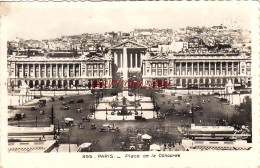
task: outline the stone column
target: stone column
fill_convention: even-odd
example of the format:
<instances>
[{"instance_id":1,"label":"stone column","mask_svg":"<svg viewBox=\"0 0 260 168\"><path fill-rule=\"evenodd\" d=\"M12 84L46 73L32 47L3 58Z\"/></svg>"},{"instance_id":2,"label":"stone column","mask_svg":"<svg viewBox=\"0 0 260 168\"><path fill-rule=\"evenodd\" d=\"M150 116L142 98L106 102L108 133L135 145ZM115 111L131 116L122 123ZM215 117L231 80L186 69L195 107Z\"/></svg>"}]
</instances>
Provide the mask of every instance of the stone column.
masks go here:
<instances>
[{"instance_id":1,"label":"stone column","mask_svg":"<svg viewBox=\"0 0 260 168\"><path fill-rule=\"evenodd\" d=\"M33 78L35 78L36 77L35 72L35 64L33 64Z\"/></svg>"},{"instance_id":2,"label":"stone column","mask_svg":"<svg viewBox=\"0 0 260 168\"><path fill-rule=\"evenodd\" d=\"M207 75L211 75L211 62L209 62L209 74Z\"/></svg>"},{"instance_id":3,"label":"stone column","mask_svg":"<svg viewBox=\"0 0 260 168\"><path fill-rule=\"evenodd\" d=\"M193 70L194 70L193 67L193 62L191 62L191 75L194 75Z\"/></svg>"},{"instance_id":4,"label":"stone column","mask_svg":"<svg viewBox=\"0 0 260 168\"><path fill-rule=\"evenodd\" d=\"M180 75L182 75L182 62L180 62Z\"/></svg>"},{"instance_id":5,"label":"stone column","mask_svg":"<svg viewBox=\"0 0 260 168\"><path fill-rule=\"evenodd\" d=\"M199 66L199 62L197 62L197 75L199 75L199 68L200 70Z\"/></svg>"},{"instance_id":6,"label":"stone column","mask_svg":"<svg viewBox=\"0 0 260 168\"><path fill-rule=\"evenodd\" d=\"M118 53L114 52L114 64L118 65L117 64L117 54Z\"/></svg>"},{"instance_id":7,"label":"stone column","mask_svg":"<svg viewBox=\"0 0 260 168\"><path fill-rule=\"evenodd\" d=\"M50 78L54 77L53 76L53 66L51 62L50 67Z\"/></svg>"},{"instance_id":8,"label":"stone column","mask_svg":"<svg viewBox=\"0 0 260 168\"><path fill-rule=\"evenodd\" d=\"M187 77L188 73L188 63L186 61L186 70L185 74Z\"/></svg>"},{"instance_id":9,"label":"stone column","mask_svg":"<svg viewBox=\"0 0 260 168\"><path fill-rule=\"evenodd\" d=\"M226 62L226 75L228 75L228 62Z\"/></svg>"},{"instance_id":10,"label":"stone column","mask_svg":"<svg viewBox=\"0 0 260 168\"><path fill-rule=\"evenodd\" d=\"M75 64L73 62L73 77L76 77Z\"/></svg>"},{"instance_id":11,"label":"stone column","mask_svg":"<svg viewBox=\"0 0 260 168\"><path fill-rule=\"evenodd\" d=\"M234 62L232 62L232 68L231 75L234 75Z\"/></svg>"},{"instance_id":12,"label":"stone column","mask_svg":"<svg viewBox=\"0 0 260 168\"><path fill-rule=\"evenodd\" d=\"M37 77L41 78L42 77L41 72L41 65L39 63L39 76Z\"/></svg>"},{"instance_id":13,"label":"stone column","mask_svg":"<svg viewBox=\"0 0 260 168\"><path fill-rule=\"evenodd\" d=\"M15 64L15 77L18 77L19 75L19 73L18 64Z\"/></svg>"},{"instance_id":14,"label":"stone column","mask_svg":"<svg viewBox=\"0 0 260 168\"><path fill-rule=\"evenodd\" d=\"M24 78L24 64L22 64L22 76L20 77Z\"/></svg>"},{"instance_id":15,"label":"stone column","mask_svg":"<svg viewBox=\"0 0 260 168\"><path fill-rule=\"evenodd\" d=\"M64 77L64 64L62 64L62 68L61 77Z\"/></svg>"},{"instance_id":16,"label":"stone column","mask_svg":"<svg viewBox=\"0 0 260 168\"><path fill-rule=\"evenodd\" d=\"M203 70L202 75L205 75L205 62L203 62ZM205 83L205 82L204 81L204 83Z\"/></svg>"},{"instance_id":17,"label":"stone column","mask_svg":"<svg viewBox=\"0 0 260 168\"><path fill-rule=\"evenodd\" d=\"M159 75L158 74L157 70L158 72L158 64L157 63L155 64L156 68L156 72L155 76Z\"/></svg>"},{"instance_id":18,"label":"stone column","mask_svg":"<svg viewBox=\"0 0 260 168\"><path fill-rule=\"evenodd\" d=\"M70 77L70 64L67 64L67 77Z\"/></svg>"},{"instance_id":19,"label":"stone column","mask_svg":"<svg viewBox=\"0 0 260 168\"><path fill-rule=\"evenodd\" d=\"M132 53L130 53L130 67L131 69L133 65L132 60Z\"/></svg>"},{"instance_id":20,"label":"stone column","mask_svg":"<svg viewBox=\"0 0 260 168\"><path fill-rule=\"evenodd\" d=\"M121 58L121 68L123 68L123 60L124 58L122 53L120 54Z\"/></svg>"},{"instance_id":21,"label":"stone column","mask_svg":"<svg viewBox=\"0 0 260 168\"><path fill-rule=\"evenodd\" d=\"M137 53L135 53L135 68L137 68Z\"/></svg>"},{"instance_id":22,"label":"stone column","mask_svg":"<svg viewBox=\"0 0 260 168\"><path fill-rule=\"evenodd\" d=\"M214 65L215 67L214 75L217 75L217 73L216 64L217 64L216 61Z\"/></svg>"},{"instance_id":23,"label":"stone column","mask_svg":"<svg viewBox=\"0 0 260 168\"><path fill-rule=\"evenodd\" d=\"M57 79L58 75L58 64L56 64L56 76L55 76Z\"/></svg>"},{"instance_id":24,"label":"stone column","mask_svg":"<svg viewBox=\"0 0 260 168\"><path fill-rule=\"evenodd\" d=\"M222 75L222 62L220 62L220 75Z\"/></svg>"},{"instance_id":25,"label":"stone column","mask_svg":"<svg viewBox=\"0 0 260 168\"><path fill-rule=\"evenodd\" d=\"M45 62L45 70L44 77L47 78L47 64Z\"/></svg>"},{"instance_id":26,"label":"stone column","mask_svg":"<svg viewBox=\"0 0 260 168\"><path fill-rule=\"evenodd\" d=\"M111 63L109 60L109 76L112 76L112 72Z\"/></svg>"}]
</instances>

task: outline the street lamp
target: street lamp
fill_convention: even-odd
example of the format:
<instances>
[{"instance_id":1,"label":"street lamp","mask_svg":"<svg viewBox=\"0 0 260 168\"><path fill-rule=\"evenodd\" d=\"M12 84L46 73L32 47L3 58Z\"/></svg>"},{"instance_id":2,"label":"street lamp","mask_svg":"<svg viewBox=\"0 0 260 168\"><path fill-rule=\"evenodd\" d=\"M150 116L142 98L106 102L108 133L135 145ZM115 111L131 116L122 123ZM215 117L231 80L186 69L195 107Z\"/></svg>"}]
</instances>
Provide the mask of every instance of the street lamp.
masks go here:
<instances>
[{"instance_id":1,"label":"street lamp","mask_svg":"<svg viewBox=\"0 0 260 168\"><path fill-rule=\"evenodd\" d=\"M69 148L69 152L71 152L70 145L70 128L68 132L68 136Z\"/></svg>"},{"instance_id":2,"label":"street lamp","mask_svg":"<svg viewBox=\"0 0 260 168\"><path fill-rule=\"evenodd\" d=\"M106 121L107 119L107 113L108 115L107 110L107 106L106 109Z\"/></svg>"},{"instance_id":3,"label":"street lamp","mask_svg":"<svg viewBox=\"0 0 260 168\"><path fill-rule=\"evenodd\" d=\"M36 115L36 120L35 127L37 127L37 112Z\"/></svg>"}]
</instances>

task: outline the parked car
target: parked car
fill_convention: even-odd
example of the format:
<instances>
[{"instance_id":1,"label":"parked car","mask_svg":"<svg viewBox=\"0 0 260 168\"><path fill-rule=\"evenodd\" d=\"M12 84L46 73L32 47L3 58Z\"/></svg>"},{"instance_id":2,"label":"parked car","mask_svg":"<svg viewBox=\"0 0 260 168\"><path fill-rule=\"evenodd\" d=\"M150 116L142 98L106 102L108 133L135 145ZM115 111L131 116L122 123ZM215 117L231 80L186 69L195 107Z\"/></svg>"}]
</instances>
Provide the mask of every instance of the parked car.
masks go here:
<instances>
[{"instance_id":1,"label":"parked car","mask_svg":"<svg viewBox=\"0 0 260 168\"><path fill-rule=\"evenodd\" d=\"M58 100L64 100L64 97L62 96L58 98L60 99Z\"/></svg>"},{"instance_id":2,"label":"parked car","mask_svg":"<svg viewBox=\"0 0 260 168\"><path fill-rule=\"evenodd\" d=\"M84 127L82 123L81 122L78 126L79 129L84 129Z\"/></svg>"},{"instance_id":3,"label":"parked car","mask_svg":"<svg viewBox=\"0 0 260 168\"><path fill-rule=\"evenodd\" d=\"M138 121L146 121L146 118L145 118L141 116L135 116L135 120Z\"/></svg>"},{"instance_id":4,"label":"parked car","mask_svg":"<svg viewBox=\"0 0 260 168\"><path fill-rule=\"evenodd\" d=\"M15 110L18 109L13 106L8 106L8 109L13 110Z\"/></svg>"},{"instance_id":5,"label":"parked car","mask_svg":"<svg viewBox=\"0 0 260 168\"><path fill-rule=\"evenodd\" d=\"M81 119L82 121L86 121L90 122L91 120L89 116L85 116L87 117L82 117Z\"/></svg>"},{"instance_id":6,"label":"parked car","mask_svg":"<svg viewBox=\"0 0 260 168\"><path fill-rule=\"evenodd\" d=\"M55 99L54 97L51 97L51 100L52 102L56 100Z\"/></svg>"},{"instance_id":7,"label":"parked car","mask_svg":"<svg viewBox=\"0 0 260 168\"><path fill-rule=\"evenodd\" d=\"M110 128L110 125L105 124L100 128L100 132L108 132Z\"/></svg>"},{"instance_id":8,"label":"parked car","mask_svg":"<svg viewBox=\"0 0 260 168\"><path fill-rule=\"evenodd\" d=\"M21 120L21 119L26 117L25 113L17 113L16 115L15 113L14 120Z\"/></svg>"},{"instance_id":9,"label":"parked car","mask_svg":"<svg viewBox=\"0 0 260 168\"><path fill-rule=\"evenodd\" d=\"M32 108L31 106L31 111L37 110L37 108L33 106Z\"/></svg>"},{"instance_id":10,"label":"parked car","mask_svg":"<svg viewBox=\"0 0 260 168\"><path fill-rule=\"evenodd\" d=\"M40 100L39 101L39 107L45 106L46 104L46 100L42 100L44 99Z\"/></svg>"},{"instance_id":11,"label":"parked car","mask_svg":"<svg viewBox=\"0 0 260 168\"><path fill-rule=\"evenodd\" d=\"M91 129L96 129L96 127L94 123L91 123Z\"/></svg>"},{"instance_id":12,"label":"parked car","mask_svg":"<svg viewBox=\"0 0 260 168\"><path fill-rule=\"evenodd\" d=\"M45 113L44 109L43 111L42 109L39 113L40 115L44 115Z\"/></svg>"},{"instance_id":13,"label":"parked car","mask_svg":"<svg viewBox=\"0 0 260 168\"><path fill-rule=\"evenodd\" d=\"M69 110L70 108L71 107L64 105L66 106L61 106L60 109L63 110Z\"/></svg>"},{"instance_id":14,"label":"parked car","mask_svg":"<svg viewBox=\"0 0 260 168\"><path fill-rule=\"evenodd\" d=\"M76 102L73 100L69 101L68 100L68 104L74 104Z\"/></svg>"},{"instance_id":15,"label":"parked car","mask_svg":"<svg viewBox=\"0 0 260 168\"><path fill-rule=\"evenodd\" d=\"M79 103L84 103L84 100L82 99L80 99L76 102Z\"/></svg>"}]
</instances>

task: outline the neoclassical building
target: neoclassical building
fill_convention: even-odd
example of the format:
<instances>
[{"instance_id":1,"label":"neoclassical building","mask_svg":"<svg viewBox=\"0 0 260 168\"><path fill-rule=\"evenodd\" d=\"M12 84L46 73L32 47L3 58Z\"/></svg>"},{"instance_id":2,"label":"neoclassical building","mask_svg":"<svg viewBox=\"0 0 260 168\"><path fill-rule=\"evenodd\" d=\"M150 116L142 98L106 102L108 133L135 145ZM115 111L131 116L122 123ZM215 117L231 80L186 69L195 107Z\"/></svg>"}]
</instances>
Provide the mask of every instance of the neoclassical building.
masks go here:
<instances>
[{"instance_id":1,"label":"neoclassical building","mask_svg":"<svg viewBox=\"0 0 260 168\"><path fill-rule=\"evenodd\" d=\"M230 79L236 86L251 87L251 57L238 53L200 53L195 54L181 53L157 53L149 52L146 46L130 41L126 41L112 47L108 53L93 53L88 55L83 53L79 56L75 56L68 54L51 54L38 56L36 55L31 56L13 55L8 56L8 67L9 77L8 81L9 87L20 87L23 81L28 84L30 88L56 88L63 89L88 87L89 82L92 87L103 87L98 81L106 81L111 82L112 79L122 79L122 67L124 59L127 59L128 79L141 79L144 83L148 81L157 81L157 86L162 87L164 80L170 81L170 86L179 88L216 87L216 88L223 87ZM126 54L123 54L123 48L126 48Z\"/></svg>"},{"instance_id":2,"label":"neoclassical building","mask_svg":"<svg viewBox=\"0 0 260 168\"><path fill-rule=\"evenodd\" d=\"M219 53L197 54L183 54L169 53L166 55L161 54L152 56L154 55L147 53L142 63L143 65L143 81L154 80L161 82L165 80L170 81L171 86L180 88L183 87L195 88L200 87L224 87L230 79L235 86L244 86L246 87L251 86L251 58L247 56L236 53Z\"/></svg>"},{"instance_id":3,"label":"neoclassical building","mask_svg":"<svg viewBox=\"0 0 260 168\"><path fill-rule=\"evenodd\" d=\"M45 56L15 56L13 55L8 57L9 86L20 87L23 81L28 84L30 88L38 88L43 86L45 88L56 88L67 89L77 87L87 87L89 82L93 83L95 81L106 80L108 81L112 79L111 54L107 53L102 55L95 55L87 56L83 55L75 57L70 55L71 56L60 56L60 54L57 56L53 55Z\"/></svg>"}]
</instances>

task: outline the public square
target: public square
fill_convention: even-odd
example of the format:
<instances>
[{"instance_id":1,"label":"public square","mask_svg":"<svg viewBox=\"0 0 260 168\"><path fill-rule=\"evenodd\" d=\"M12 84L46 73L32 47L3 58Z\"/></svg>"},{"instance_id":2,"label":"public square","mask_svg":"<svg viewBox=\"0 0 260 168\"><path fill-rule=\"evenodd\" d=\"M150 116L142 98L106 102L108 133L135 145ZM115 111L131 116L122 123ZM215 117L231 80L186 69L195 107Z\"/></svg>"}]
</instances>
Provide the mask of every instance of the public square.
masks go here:
<instances>
[{"instance_id":1,"label":"public square","mask_svg":"<svg viewBox=\"0 0 260 168\"><path fill-rule=\"evenodd\" d=\"M86 94L64 95L64 100L58 100L62 96L47 96L40 98L47 100L46 106L39 107L38 99L31 100L23 105L17 106L16 113L25 113L27 117L20 120L10 120L9 125L24 127L48 127L52 123L50 118L52 104L54 108L54 124L62 129L65 128L69 128L69 133L62 133L59 139L59 143L66 144L75 144L79 145L88 142L93 143L93 151L121 151L120 144L123 141L127 141L128 138L139 133L144 134L149 134L152 138L152 143L156 143L161 144L170 142L181 143L182 136L176 127L184 125L188 126L191 124L192 120L191 116L184 116L179 114L185 109L188 113L193 103L194 107L200 101L203 109L194 112L194 121L196 125L217 125L216 121L219 119L223 119L228 122L232 115L238 113L234 106L224 102L221 102L214 93L209 95L187 94L176 94L158 93L161 91L147 90L141 90L135 93L139 95L153 96L157 104L160 108L160 114L165 114L168 110L173 108L173 103L175 108L179 113L171 113L171 115L166 115L164 119L156 119L156 112L154 112L154 118L145 121L125 120L118 120L102 120L94 119L93 114L90 122L82 121L81 118L91 115L91 106L96 103L97 97L90 93ZM120 129L117 131L100 132L100 128L105 124L113 125ZM75 126L69 127L64 125L64 119L68 117L74 119ZM107 90L103 97L111 97L112 90ZM60 109L64 106L64 103L69 106L69 110ZM96 129L91 129L91 124L95 123ZM80 129L78 126L81 122L84 128ZM40 115L40 111L44 110L45 114ZM83 103L77 103L77 101L83 99ZM182 96L182 100L178 100L178 96ZM30 107L34 107L37 109L32 111ZM81 113L77 113L77 109L81 109ZM136 96L134 92L130 92L134 96ZM54 101L50 100L54 97Z\"/></svg>"}]
</instances>

